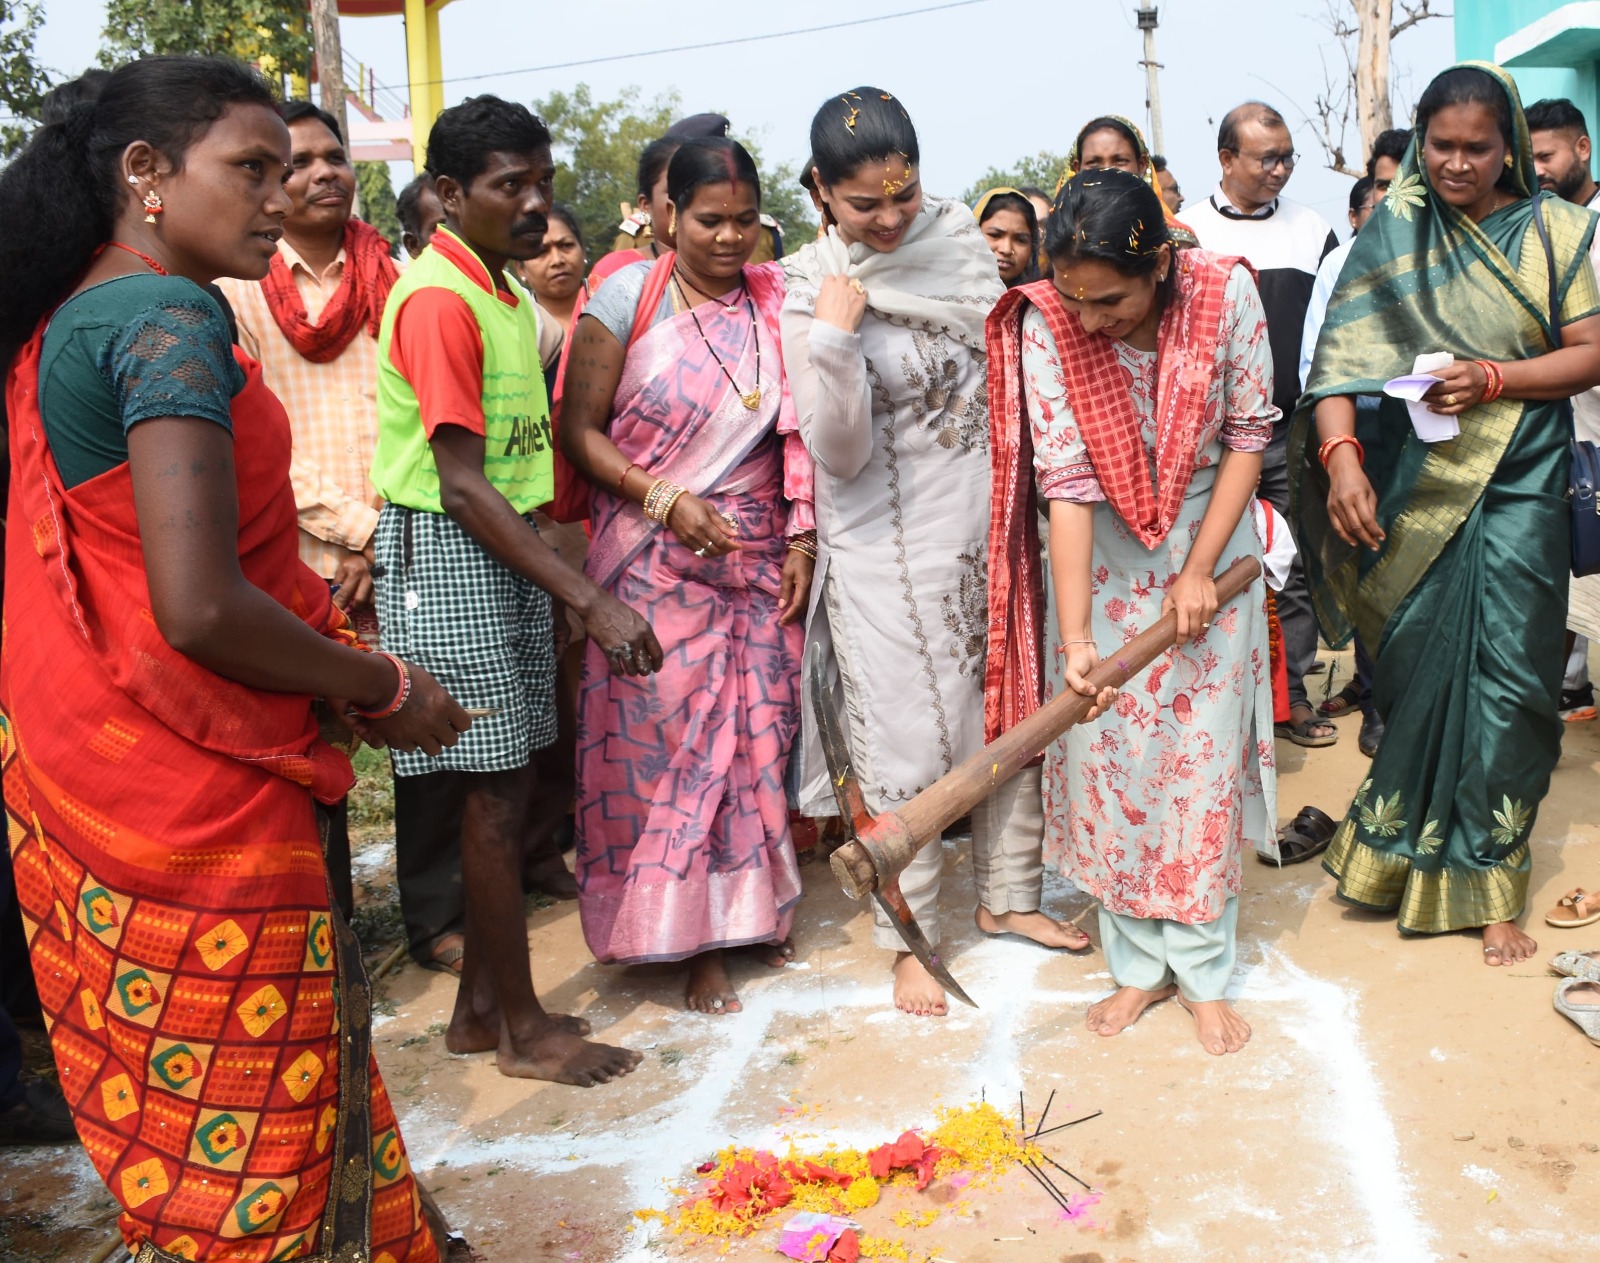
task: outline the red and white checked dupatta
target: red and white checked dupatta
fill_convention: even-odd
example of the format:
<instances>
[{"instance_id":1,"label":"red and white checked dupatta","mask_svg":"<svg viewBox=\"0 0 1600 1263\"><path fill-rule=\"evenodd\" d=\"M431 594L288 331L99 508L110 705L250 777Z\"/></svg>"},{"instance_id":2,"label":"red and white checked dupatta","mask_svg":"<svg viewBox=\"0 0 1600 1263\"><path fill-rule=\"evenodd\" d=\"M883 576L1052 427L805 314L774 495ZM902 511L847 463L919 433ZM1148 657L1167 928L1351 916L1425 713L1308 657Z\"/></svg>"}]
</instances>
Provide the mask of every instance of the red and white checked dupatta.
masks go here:
<instances>
[{"instance_id":1,"label":"red and white checked dupatta","mask_svg":"<svg viewBox=\"0 0 1600 1263\"><path fill-rule=\"evenodd\" d=\"M1227 342L1225 293L1229 276L1242 259L1196 250L1175 252L1171 292L1158 329L1158 422L1154 475L1125 373L1110 338L1085 332L1077 316L1067 311L1051 279L1015 288L1002 297L987 320L991 434L992 492L988 559L990 616L985 688L985 735L990 741L1036 710L1043 700L1044 578L1040 561L1031 425L1025 402L1021 364L1023 315L1030 304L1038 308L1050 329L1064 373L1068 399L1100 488L1129 529L1150 549L1161 543L1178 517L1195 468L1207 395L1222 367L1221 357Z\"/></svg>"}]
</instances>

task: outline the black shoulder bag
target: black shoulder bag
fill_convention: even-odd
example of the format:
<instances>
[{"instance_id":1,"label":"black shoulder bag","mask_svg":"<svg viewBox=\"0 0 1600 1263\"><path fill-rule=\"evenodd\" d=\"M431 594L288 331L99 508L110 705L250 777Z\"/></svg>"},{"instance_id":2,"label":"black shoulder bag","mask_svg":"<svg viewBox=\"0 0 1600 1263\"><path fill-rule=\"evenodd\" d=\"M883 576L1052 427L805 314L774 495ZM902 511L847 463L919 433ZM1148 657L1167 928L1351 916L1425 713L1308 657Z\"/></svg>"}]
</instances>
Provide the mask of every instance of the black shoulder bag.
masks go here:
<instances>
[{"instance_id":1,"label":"black shoulder bag","mask_svg":"<svg viewBox=\"0 0 1600 1263\"><path fill-rule=\"evenodd\" d=\"M1571 571L1574 576L1582 577L1600 573L1600 498L1596 495L1600 484L1600 445L1577 438L1573 426L1572 402L1568 399L1559 402L1568 423L1571 464L1567 497L1571 519ZM1542 191L1533 198L1533 220L1548 263L1549 283L1550 337L1555 349L1562 347L1557 274L1553 251L1541 211L1541 203L1545 195Z\"/></svg>"}]
</instances>

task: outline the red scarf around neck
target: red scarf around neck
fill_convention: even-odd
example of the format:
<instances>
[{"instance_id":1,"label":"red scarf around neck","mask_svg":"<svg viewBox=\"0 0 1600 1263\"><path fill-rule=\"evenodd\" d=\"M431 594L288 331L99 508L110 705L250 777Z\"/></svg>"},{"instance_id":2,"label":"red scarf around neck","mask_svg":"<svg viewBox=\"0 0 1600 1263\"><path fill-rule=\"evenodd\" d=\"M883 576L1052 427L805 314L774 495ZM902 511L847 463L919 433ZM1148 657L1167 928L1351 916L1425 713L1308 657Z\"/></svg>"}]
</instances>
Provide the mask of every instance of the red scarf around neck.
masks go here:
<instances>
[{"instance_id":1,"label":"red scarf around neck","mask_svg":"<svg viewBox=\"0 0 1600 1263\"><path fill-rule=\"evenodd\" d=\"M346 222L344 237L345 265L339 288L324 308L316 324L311 321L290 269L281 252L273 256L267 276L260 282L265 298L278 326L297 353L315 363L326 363L338 358L364 326L371 337L377 337L386 300L399 274L386 242L372 226L353 217Z\"/></svg>"},{"instance_id":2,"label":"red scarf around neck","mask_svg":"<svg viewBox=\"0 0 1600 1263\"><path fill-rule=\"evenodd\" d=\"M1229 332L1222 327L1227 281L1239 259L1198 250L1176 251L1171 292L1158 331L1157 436L1154 477L1127 379L1110 338L1087 333L1063 304L1050 279L1009 290L991 312L986 325L990 396L992 489L989 546L989 629L985 697L985 738L990 741L1036 710L1043 700L1044 581L1040 562L1031 422L1027 413L1021 368L1022 320L1028 305L1036 306L1047 321L1065 378L1068 400L1099 484L1111 506L1148 549L1160 544L1176 520L1192 478L1209 388L1221 370Z\"/></svg>"}]
</instances>

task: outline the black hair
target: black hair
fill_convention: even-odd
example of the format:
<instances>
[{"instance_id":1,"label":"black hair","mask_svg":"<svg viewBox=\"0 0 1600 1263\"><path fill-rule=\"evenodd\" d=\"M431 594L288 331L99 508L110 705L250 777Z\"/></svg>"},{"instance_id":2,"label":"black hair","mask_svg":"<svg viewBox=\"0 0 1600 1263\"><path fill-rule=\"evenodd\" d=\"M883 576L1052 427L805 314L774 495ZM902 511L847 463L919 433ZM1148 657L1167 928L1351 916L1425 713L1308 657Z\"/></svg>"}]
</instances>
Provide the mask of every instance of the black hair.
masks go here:
<instances>
[{"instance_id":1,"label":"black hair","mask_svg":"<svg viewBox=\"0 0 1600 1263\"><path fill-rule=\"evenodd\" d=\"M1287 128L1287 124L1279 111L1263 102L1256 100L1251 100L1240 104L1228 112L1219 127L1217 145L1218 151L1239 152L1239 126L1246 121L1254 121L1268 128Z\"/></svg>"},{"instance_id":2,"label":"black hair","mask_svg":"<svg viewBox=\"0 0 1600 1263\"><path fill-rule=\"evenodd\" d=\"M1151 153L1151 162L1154 172L1161 173L1167 171L1168 167L1168 162L1164 155Z\"/></svg>"},{"instance_id":3,"label":"black hair","mask_svg":"<svg viewBox=\"0 0 1600 1263\"><path fill-rule=\"evenodd\" d=\"M1412 128L1390 128L1380 133L1374 141L1367 165L1367 176L1374 176L1378 159L1387 157L1398 163L1402 161L1413 137Z\"/></svg>"},{"instance_id":4,"label":"black hair","mask_svg":"<svg viewBox=\"0 0 1600 1263\"><path fill-rule=\"evenodd\" d=\"M647 144L640 156L637 169L637 195L648 200L675 153L684 142L683 138L669 134Z\"/></svg>"},{"instance_id":5,"label":"black hair","mask_svg":"<svg viewBox=\"0 0 1600 1263\"><path fill-rule=\"evenodd\" d=\"M684 212L696 191L707 185L731 182L749 184L754 190L758 208L761 198L759 174L750 153L736 141L726 137L708 137L684 141L667 167L667 194L680 213Z\"/></svg>"},{"instance_id":6,"label":"black hair","mask_svg":"<svg viewBox=\"0 0 1600 1263\"><path fill-rule=\"evenodd\" d=\"M1490 74L1473 66L1457 66L1442 72L1426 88L1417 104L1415 114L1417 135L1424 138L1432 118L1439 110L1459 105L1478 104L1493 110L1501 137L1509 153L1514 157L1516 150L1514 121L1510 99L1504 87ZM1496 187L1515 188L1514 168L1508 167L1500 175Z\"/></svg>"},{"instance_id":7,"label":"black hair","mask_svg":"<svg viewBox=\"0 0 1600 1263\"><path fill-rule=\"evenodd\" d=\"M1524 109L1529 132L1557 130L1573 132L1576 136L1589 137L1589 132L1584 115L1572 101L1564 98L1546 98L1533 103Z\"/></svg>"},{"instance_id":8,"label":"black hair","mask_svg":"<svg viewBox=\"0 0 1600 1263\"><path fill-rule=\"evenodd\" d=\"M1053 204L1054 198L1043 189L1036 186L1022 186L1017 189L1025 198L1040 198L1048 204Z\"/></svg>"},{"instance_id":9,"label":"black hair","mask_svg":"<svg viewBox=\"0 0 1600 1263\"><path fill-rule=\"evenodd\" d=\"M433 189L433 178L431 172L424 170L404 186L396 198L396 209L397 217L403 231L419 237L421 228L420 213L420 198L423 191Z\"/></svg>"},{"instance_id":10,"label":"black hair","mask_svg":"<svg viewBox=\"0 0 1600 1263\"><path fill-rule=\"evenodd\" d=\"M1376 178L1369 174L1356 180L1352 186L1349 195L1348 208L1350 212L1357 213L1363 208L1368 198L1374 191L1376 187Z\"/></svg>"},{"instance_id":11,"label":"black hair","mask_svg":"<svg viewBox=\"0 0 1600 1263\"><path fill-rule=\"evenodd\" d=\"M587 248L583 232L575 214L571 207L563 203L552 203L547 212L547 220L558 220L571 231L578 244L581 251L587 256Z\"/></svg>"},{"instance_id":12,"label":"black hair","mask_svg":"<svg viewBox=\"0 0 1600 1263\"><path fill-rule=\"evenodd\" d=\"M308 100L292 99L282 103L279 108L279 112L285 123L290 124L309 118L317 120L327 128L341 145L345 143L342 131L335 116Z\"/></svg>"},{"instance_id":13,"label":"black hair","mask_svg":"<svg viewBox=\"0 0 1600 1263\"><path fill-rule=\"evenodd\" d=\"M447 176L465 187L487 169L489 156L494 153L524 154L551 145L551 135L546 125L525 106L485 93L442 111L433 124L427 145L426 168L436 177Z\"/></svg>"},{"instance_id":14,"label":"black hair","mask_svg":"<svg viewBox=\"0 0 1600 1263\"><path fill-rule=\"evenodd\" d=\"M0 237L0 291L7 299L0 307L0 364L33 334L36 325L68 292L112 232L118 210L130 194L117 169L126 147L143 140L180 170L186 151L233 105L256 105L275 110L273 89L256 71L233 59L214 56L153 56L134 61L111 73L95 99L80 99L60 121L42 125L21 152L0 173L0 221L9 227Z\"/></svg>"},{"instance_id":15,"label":"black hair","mask_svg":"<svg viewBox=\"0 0 1600 1263\"><path fill-rule=\"evenodd\" d=\"M799 176L799 184L809 193L814 194L817 187L814 172L814 159L808 156L801 169Z\"/></svg>"},{"instance_id":16,"label":"black hair","mask_svg":"<svg viewBox=\"0 0 1600 1263\"><path fill-rule=\"evenodd\" d=\"M866 162L880 162L898 153L909 166L916 167L921 157L915 128L898 99L876 87L862 86L830 98L817 111L811 123L810 136L813 163L822 183L829 186L849 177Z\"/></svg>"},{"instance_id":17,"label":"black hair","mask_svg":"<svg viewBox=\"0 0 1600 1263\"><path fill-rule=\"evenodd\" d=\"M1129 143L1136 161L1142 148L1138 138L1126 123L1108 116L1101 116L1092 120L1081 129L1077 135L1075 145L1081 163L1083 141L1089 136L1097 132L1107 130L1116 132Z\"/></svg>"},{"instance_id":18,"label":"black hair","mask_svg":"<svg viewBox=\"0 0 1600 1263\"><path fill-rule=\"evenodd\" d=\"M64 122L73 107L83 101L92 102L97 100L111 74L107 69L91 68L75 78L57 85L41 98L38 115L40 122L46 124Z\"/></svg>"},{"instance_id":19,"label":"black hair","mask_svg":"<svg viewBox=\"0 0 1600 1263\"><path fill-rule=\"evenodd\" d=\"M1027 265L1015 279L1008 283L1008 288L1040 279L1037 262L1037 257L1041 238L1037 212L1034 206L1021 191L995 194L983 207L982 219L977 220L980 226L1000 210L1013 210L1021 215L1029 230L1030 240Z\"/></svg>"},{"instance_id":20,"label":"black hair","mask_svg":"<svg viewBox=\"0 0 1600 1263\"><path fill-rule=\"evenodd\" d=\"M1156 192L1141 179L1116 167L1080 172L1062 187L1046 226L1046 254L1056 265L1078 261L1093 261L1106 264L1125 276L1151 276L1171 241L1163 204Z\"/></svg>"}]
</instances>

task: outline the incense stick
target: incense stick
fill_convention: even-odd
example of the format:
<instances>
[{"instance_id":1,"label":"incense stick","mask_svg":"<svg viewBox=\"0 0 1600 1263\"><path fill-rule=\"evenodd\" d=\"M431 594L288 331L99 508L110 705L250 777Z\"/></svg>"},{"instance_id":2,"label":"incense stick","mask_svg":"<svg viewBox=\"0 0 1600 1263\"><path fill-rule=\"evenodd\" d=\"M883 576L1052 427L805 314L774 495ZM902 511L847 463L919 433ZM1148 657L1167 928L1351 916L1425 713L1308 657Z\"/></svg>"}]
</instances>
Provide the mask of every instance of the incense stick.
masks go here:
<instances>
[{"instance_id":1,"label":"incense stick","mask_svg":"<svg viewBox=\"0 0 1600 1263\"><path fill-rule=\"evenodd\" d=\"M1060 1192L1042 1171L1037 1168L1029 1161L1024 1161L1019 1164L1042 1186L1057 1204L1064 1210L1068 1209L1067 1204Z\"/></svg>"},{"instance_id":2,"label":"incense stick","mask_svg":"<svg viewBox=\"0 0 1600 1263\"><path fill-rule=\"evenodd\" d=\"M1071 1178L1087 1191L1090 1191L1090 1186L1079 1177L1069 1170L1062 1166L1047 1155L1041 1154L1045 1160Z\"/></svg>"},{"instance_id":3,"label":"incense stick","mask_svg":"<svg viewBox=\"0 0 1600 1263\"><path fill-rule=\"evenodd\" d=\"M1035 1139L1038 1137L1052 1105L1056 1090L1052 1089L1045 1106L1036 1124L1036 1129L1033 1135Z\"/></svg>"},{"instance_id":4,"label":"incense stick","mask_svg":"<svg viewBox=\"0 0 1600 1263\"><path fill-rule=\"evenodd\" d=\"M1093 1113L1043 1131L1036 1131L1032 1139L1051 1134L1103 1115L1103 1110L1098 1110Z\"/></svg>"}]
</instances>

